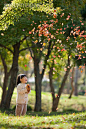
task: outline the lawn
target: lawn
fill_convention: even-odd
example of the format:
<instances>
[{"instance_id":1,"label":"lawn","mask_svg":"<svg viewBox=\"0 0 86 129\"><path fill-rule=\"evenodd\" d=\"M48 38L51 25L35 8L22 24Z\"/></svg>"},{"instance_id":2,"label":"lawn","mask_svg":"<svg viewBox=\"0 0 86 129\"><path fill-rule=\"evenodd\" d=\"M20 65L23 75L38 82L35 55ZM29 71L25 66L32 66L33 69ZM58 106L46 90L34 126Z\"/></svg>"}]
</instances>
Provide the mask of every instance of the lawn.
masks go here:
<instances>
[{"instance_id":1,"label":"lawn","mask_svg":"<svg viewBox=\"0 0 86 129\"><path fill-rule=\"evenodd\" d=\"M14 115L13 105L14 106L15 106L16 98L16 89L15 87L14 93L12 97L11 105L11 109L7 111L1 110L0 111L0 129L86 129L86 110L85 112L86 106L86 96L74 96L70 99L68 99L68 95L63 94L61 97L59 105L57 112L51 112L52 104L52 99L51 94L47 92L48 93L42 92L42 112L35 112L33 111L35 102L35 91L31 91L31 92L28 96L29 100L28 105L30 105L32 107L32 111L28 111L26 115L27 116L24 116L18 117ZM0 99L1 97L1 92L0 94Z\"/></svg>"},{"instance_id":2,"label":"lawn","mask_svg":"<svg viewBox=\"0 0 86 129\"><path fill-rule=\"evenodd\" d=\"M62 112L68 110L83 111L85 111L86 109L86 96L72 96L72 98L70 99L68 99L69 95L67 94L62 94L62 96L61 96L58 108L58 111L56 112ZM42 92L42 111L47 112L51 112L52 106L52 98L51 93L47 92ZM28 96L29 102L28 100L28 105L30 105L34 111L35 99L35 91L32 90L30 94ZM16 101L16 89L15 87L14 93L12 97L11 106L11 108L15 105Z\"/></svg>"},{"instance_id":3,"label":"lawn","mask_svg":"<svg viewBox=\"0 0 86 129\"><path fill-rule=\"evenodd\" d=\"M78 113L74 113L67 115L69 114L61 115L63 114L59 115L54 115L54 113L51 115L47 115L47 113L45 117L45 115L42 114L44 113L40 113L40 116L38 115L39 113L33 113L36 115L32 115L28 113L26 116L17 117L13 115L12 114L8 115L4 113L0 113L0 128L3 129L12 129L10 128L15 129L86 129L86 112L82 113L84 112L77 114Z\"/></svg>"}]
</instances>

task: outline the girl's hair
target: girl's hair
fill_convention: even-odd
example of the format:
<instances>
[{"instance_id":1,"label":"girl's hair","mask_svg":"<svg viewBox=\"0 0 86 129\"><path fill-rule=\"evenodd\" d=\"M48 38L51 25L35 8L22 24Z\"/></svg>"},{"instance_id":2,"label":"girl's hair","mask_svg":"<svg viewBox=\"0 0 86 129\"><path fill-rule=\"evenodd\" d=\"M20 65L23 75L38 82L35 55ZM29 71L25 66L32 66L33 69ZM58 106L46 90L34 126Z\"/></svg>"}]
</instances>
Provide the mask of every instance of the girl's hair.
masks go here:
<instances>
[{"instance_id":1,"label":"girl's hair","mask_svg":"<svg viewBox=\"0 0 86 129\"><path fill-rule=\"evenodd\" d=\"M25 74L24 74L19 74L17 77L17 85L22 82L19 80L26 76Z\"/></svg>"}]
</instances>

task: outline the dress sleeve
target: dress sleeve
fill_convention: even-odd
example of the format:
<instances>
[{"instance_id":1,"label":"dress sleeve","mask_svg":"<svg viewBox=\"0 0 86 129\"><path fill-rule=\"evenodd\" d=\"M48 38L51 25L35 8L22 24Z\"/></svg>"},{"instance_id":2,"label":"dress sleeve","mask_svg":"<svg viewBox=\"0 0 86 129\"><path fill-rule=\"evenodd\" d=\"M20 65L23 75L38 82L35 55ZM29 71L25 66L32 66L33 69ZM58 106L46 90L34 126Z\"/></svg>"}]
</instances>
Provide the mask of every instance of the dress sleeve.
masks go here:
<instances>
[{"instance_id":1,"label":"dress sleeve","mask_svg":"<svg viewBox=\"0 0 86 129\"><path fill-rule=\"evenodd\" d=\"M23 86L19 85L17 87L17 92L21 94L25 94L27 91L26 87L21 87Z\"/></svg>"}]
</instances>

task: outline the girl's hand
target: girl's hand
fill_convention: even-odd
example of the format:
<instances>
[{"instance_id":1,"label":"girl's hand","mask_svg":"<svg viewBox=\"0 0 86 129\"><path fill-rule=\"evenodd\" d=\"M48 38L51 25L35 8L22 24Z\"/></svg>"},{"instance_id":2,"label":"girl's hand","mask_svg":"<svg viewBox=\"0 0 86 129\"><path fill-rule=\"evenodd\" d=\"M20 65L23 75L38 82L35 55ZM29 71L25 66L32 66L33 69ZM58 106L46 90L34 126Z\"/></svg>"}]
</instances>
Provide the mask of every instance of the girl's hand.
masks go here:
<instances>
[{"instance_id":1,"label":"girl's hand","mask_svg":"<svg viewBox=\"0 0 86 129\"><path fill-rule=\"evenodd\" d=\"M28 93L29 93L31 89L29 84L27 84L26 88Z\"/></svg>"}]
</instances>

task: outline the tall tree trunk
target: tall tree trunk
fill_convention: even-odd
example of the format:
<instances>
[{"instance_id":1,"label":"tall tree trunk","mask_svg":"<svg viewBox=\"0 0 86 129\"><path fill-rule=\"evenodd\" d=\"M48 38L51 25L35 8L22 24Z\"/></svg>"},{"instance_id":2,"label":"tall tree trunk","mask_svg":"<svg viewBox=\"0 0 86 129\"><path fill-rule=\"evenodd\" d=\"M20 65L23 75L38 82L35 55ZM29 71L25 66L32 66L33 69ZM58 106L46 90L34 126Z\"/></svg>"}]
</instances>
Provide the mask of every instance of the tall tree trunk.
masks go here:
<instances>
[{"instance_id":1,"label":"tall tree trunk","mask_svg":"<svg viewBox=\"0 0 86 129\"><path fill-rule=\"evenodd\" d=\"M74 66L72 72L71 85L72 88L69 98L70 100L74 91L74 84L73 86L74 78Z\"/></svg>"},{"instance_id":2,"label":"tall tree trunk","mask_svg":"<svg viewBox=\"0 0 86 129\"><path fill-rule=\"evenodd\" d=\"M66 72L62 81L61 86L59 89L58 93L57 104L57 108L59 103L59 102L63 89L65 85L65 83L67 79L70 69L70 60L68 55L68 64Z\"/></svg>"},{"instance_id":3,"label":"tall tree trunk","mask_svg":"<svg viewBox=\"0 0 86 129\"><path fill-rule=\"evenodd\" d=\"M40 72L39 67L39 58L38 60L35 56L34 61L34 66L35 80L35 84L36 98L34 111L41 111L41 85L42 81Z\"/></svg>"},{"instance_id":4,"label":"tall tree trunk","mask_svg":"<svg viewBox=\"0 0 86 129\"><path fill-rule=\"evenodd\" d=\"M57 98L57 96L55 99L55 93L54 89L52 76L53 74L53 67L50 67L49 75L50 85L51 92L52 96L52 111L56 111L56 107L57 109L56 104L57 100L56 102Z\"/></svg>"},{"instance_id":5,"label":"tall tree trunk","mask_svg":"<svg viewBox=\"0 0 86 129\"><path fill-rule=\"evenodd\" d=\"M75 79L75 91L74 95L77 96L78 96L78 83L77 85L78 77L78 66L76 66L76 70Z\"/></svg>"},{"instance_id":6,"label":"tall tree trunk","mask_svg":"<svg viewBox=\"0 0 86 129\"><path fill-rule=\"evenodd\" d=\"M62 81L61 86L59 89L57 98L56 98L54 103L55 105L54 111L56 111L56 109L58 106L59 102L63 89L65 85L65 83L67 79L70 69L70 59L68 54L68 63L66 72Z\"/></svg>"},{"instance_id":7,"label":"tall tree trunk","mask_svg":"<svg viewBox=\"0 0 86 129\"><path fill-rule=\"evenodd\" d=\"M8 73L7 71L7 66L4 58L1 56L2 61L4 68L4 81L2 89L2 97L0 107L3 107L4 100L6 95L6 90L8 82L8 79L10 75L11 69L10 69Z\"/></svg>"},{"instance_id":8,"label":"tall tree trunk","mask_svg":"<svg viewBox=\"0 0 86 129\"><path fill-rule=\"evenodd\" d=\"M16 43L18 44L13 45L14 50L13 55L13 62L12 66L11 77L10 82L7 93L5 99L4 104L4 108L7 109L10 107L11 98L15 87L16 85L16 79L18 71L18 61L19 53L20 43Z\"/></svg>"},{"instance_id":9,"label":"tall tree trunk","mask_svg":"<svg viewBox=\"0 0 86 129\"><path fill-rule=\"evenodd\" d=\"M57 109L59 102L60 97L62 93L63 89L65 85L65 83L67 79L70 69L70 60L68 55L68 61L67 70L62 81L61 86L59 89L58 95L55 97L54 87L53 86L52 81L52 77L53 69L51 68L49 73L50 85L52 96L53 100L52 111L55 111L53 112L57 111Z\"/></svg>"}]
</instances>

